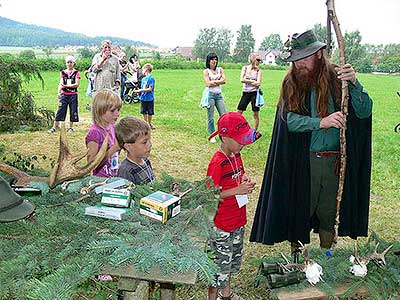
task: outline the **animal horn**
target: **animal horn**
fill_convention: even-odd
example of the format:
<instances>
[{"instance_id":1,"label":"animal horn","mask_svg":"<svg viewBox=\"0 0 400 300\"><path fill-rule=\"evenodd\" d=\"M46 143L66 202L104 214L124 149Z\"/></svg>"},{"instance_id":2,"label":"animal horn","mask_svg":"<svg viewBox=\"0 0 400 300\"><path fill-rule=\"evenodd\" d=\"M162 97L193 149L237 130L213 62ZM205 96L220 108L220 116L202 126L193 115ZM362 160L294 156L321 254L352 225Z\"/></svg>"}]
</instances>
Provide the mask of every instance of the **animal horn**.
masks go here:
<instances>
[{"instance_id":1,"label":"animal horn","mask_svg":"<svg viewBox=\"0 0 400 300\"><path fill-rule=\"evenodd\" d=\"M57 185L68 180L71 180L82 177L88 174L100 164L103 160L106 154L108 145L109 136L108 133L98 153L93 161L83 166L79 166L76 164L88 154L86 153L74 156L70 153L66 133L65 127L64 123L61 127L60 140L60 146L59 155L56 163L54 167L51 172L49 180L49 187L53 188Z\"/></svg>"},{"instance_id":2,"label":"animal horn","mask_svg":"<svg viewBox=\"0 0 400 300\"><path fill-rule=\"evenodd\" d=\"M48 182L49 178L47 177L30 176L30 175L20 170L1 162L0 163L0 171L4 172L5 173L14 177L16 181L15 181L14 185L20 187L24 187L28 185L31 181L35 181Z\"/></svg>"}]
</instances>

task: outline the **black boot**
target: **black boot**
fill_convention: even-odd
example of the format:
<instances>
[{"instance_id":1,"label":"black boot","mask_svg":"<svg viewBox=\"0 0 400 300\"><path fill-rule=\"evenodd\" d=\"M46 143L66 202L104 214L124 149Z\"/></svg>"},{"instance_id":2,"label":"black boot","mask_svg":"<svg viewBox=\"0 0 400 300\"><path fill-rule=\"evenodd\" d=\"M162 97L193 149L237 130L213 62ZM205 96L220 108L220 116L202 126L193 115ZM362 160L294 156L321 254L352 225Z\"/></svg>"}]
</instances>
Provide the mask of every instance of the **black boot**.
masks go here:
<instances>
[{"instance_id":1,"label":"black boot","mask_svg":"<svg viewBox=\"0 0 400 300\"><path fill-rule=\"evenodd\" d=\"M301 249L300 251L301 245L299 243L291 242L291 253L293 257L293 263L299 263L299 259L302 252Z\"/></svg>"}]
</instances>

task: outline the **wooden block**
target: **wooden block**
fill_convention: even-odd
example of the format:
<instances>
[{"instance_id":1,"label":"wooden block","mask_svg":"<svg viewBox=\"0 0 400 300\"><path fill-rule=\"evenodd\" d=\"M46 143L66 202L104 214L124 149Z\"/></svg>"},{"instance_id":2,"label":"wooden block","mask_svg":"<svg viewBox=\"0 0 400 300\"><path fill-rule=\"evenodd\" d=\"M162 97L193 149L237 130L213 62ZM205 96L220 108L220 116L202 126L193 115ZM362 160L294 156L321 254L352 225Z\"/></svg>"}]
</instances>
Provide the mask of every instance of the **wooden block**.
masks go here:
<instances>
[{"instance_id":1,"label":"wooden block","mask_svg":"<svg viewBox=\"0 0 400 300\"><path fill-rule=\"evenodd\" d=\"M118 280L118 289L124 291L131 291L131 292L136 290L138 286L139 282L140 281L131 278L121 277Z\"/></svg>"},{"instance_id":2,"label":"wooden block","mask_svg":"<svg viewBox=\"0 0 400 300\"><path fill-rule=\"evenodd\" d=\"M175 286L174 284L166 283L160 283L160 300L174 300L175 298Z\"/></svg>"},{"instance_id":3,"label":"wooden block","mask_svg":"<svg viewBox=\"0 0 400 300\"><path fill-rule=\"evenodd\" d=\"M148 300L148 295L149 297L148 290L148 282L144 281L140 281L135 291L134 292L124 291L123 294L123 299L126 300Z\"/></svg>"},{"instance_id":4,"label":"wooden block","mask_svg":"<svg viewBox=\"0 0 400 300\"><path fill-rule=\"evenodd\" d=\"M164 275L159 268L160 267L155 267L151 269L149 273L146 273L135 270L137 269L133 266L127 266L127 267L115 269L111 267L105 267L102 271L102 273L120 277L130 278L139 280L154 281L161 283L168 283L175 284L177 283L194 285L196 281L197 276L197 272L181 273L171 273Z\"/></svg>"}]
</instances>

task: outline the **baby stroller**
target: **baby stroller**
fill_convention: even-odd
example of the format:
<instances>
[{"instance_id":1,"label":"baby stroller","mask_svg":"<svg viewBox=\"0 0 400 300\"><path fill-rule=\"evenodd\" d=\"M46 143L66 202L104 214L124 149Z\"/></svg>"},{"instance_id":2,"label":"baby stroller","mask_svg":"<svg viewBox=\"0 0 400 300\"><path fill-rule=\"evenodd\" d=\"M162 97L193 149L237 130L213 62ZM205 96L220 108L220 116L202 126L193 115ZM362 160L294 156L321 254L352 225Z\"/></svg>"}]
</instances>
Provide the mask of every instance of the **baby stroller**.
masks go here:
<instances>
[{"instance_id":1,"label":"baby stroller","mask_svg":"<svg viewBox=\"0 0 400 300\"><path fill-rule=\"evenodd\" d=\"M125 85L125 89L124 94L122 98L122 100L125 104L138 103L140 98L140 96L138 93L134 93L133 91L141 88L141 80L144 76L141 68L139 68L136 72L132 73L128 72L131 76L126 80Z\"/></svg>"}]
</instances>

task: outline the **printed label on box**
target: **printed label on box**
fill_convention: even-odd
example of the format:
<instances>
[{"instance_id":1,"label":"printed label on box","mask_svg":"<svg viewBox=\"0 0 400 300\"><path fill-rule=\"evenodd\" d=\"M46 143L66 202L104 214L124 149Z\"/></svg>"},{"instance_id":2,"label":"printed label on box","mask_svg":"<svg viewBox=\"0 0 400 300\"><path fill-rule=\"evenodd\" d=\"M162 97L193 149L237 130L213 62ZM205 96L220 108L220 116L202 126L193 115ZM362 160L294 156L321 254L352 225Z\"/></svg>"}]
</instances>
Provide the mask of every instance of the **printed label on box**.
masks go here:
<instances>
[{"instance_id":1,"label":"printed label on box","mask_svg":"<svg viewBox=\"0 0 400 300\"><path fill-rule=\"evenodd\" d=\"M120 189L104 188L102 196L101 203L105 205L119 207L129 207L130 193L127 189Z\"/></svg>"},{"instance_id":2,"label":"printed label on box","mask_svg":"<svg viewBox=\"0 0 400 300\"><path fill-rule=\"evenodd\" d=\"M180 213L180 205L181 201L180 197L175 196L161 191L158 191L151 194L140 199L140 213L144 215L148 216L163 222L164 224L168 220Z\"/></svg>"}]
</instances>

